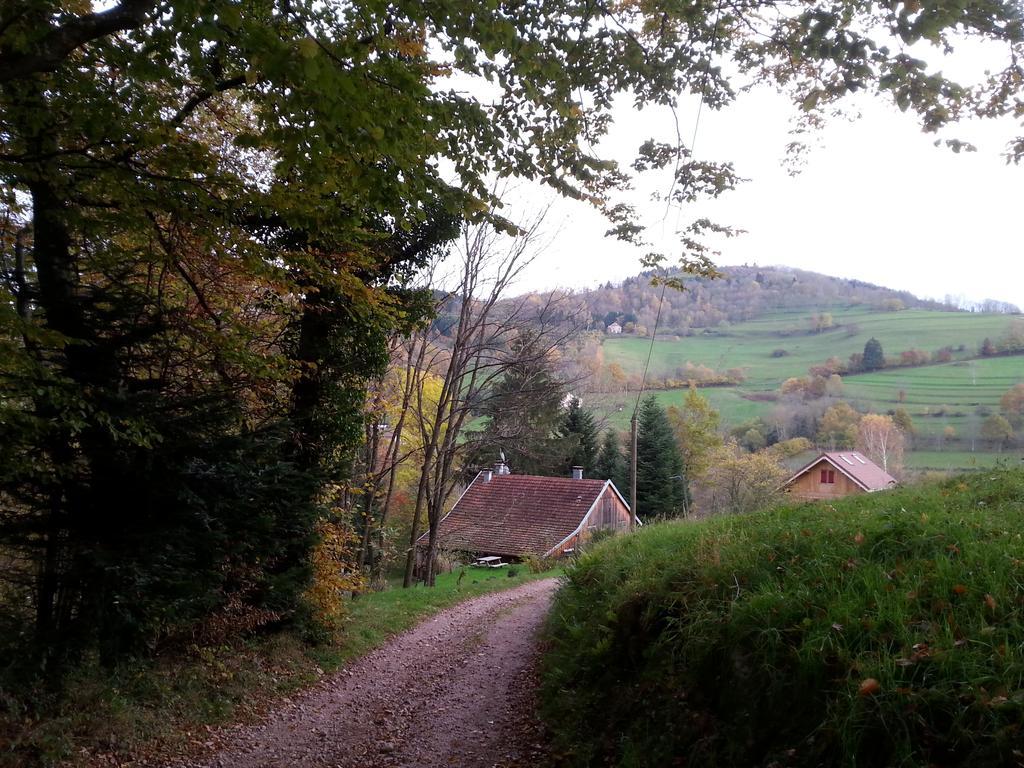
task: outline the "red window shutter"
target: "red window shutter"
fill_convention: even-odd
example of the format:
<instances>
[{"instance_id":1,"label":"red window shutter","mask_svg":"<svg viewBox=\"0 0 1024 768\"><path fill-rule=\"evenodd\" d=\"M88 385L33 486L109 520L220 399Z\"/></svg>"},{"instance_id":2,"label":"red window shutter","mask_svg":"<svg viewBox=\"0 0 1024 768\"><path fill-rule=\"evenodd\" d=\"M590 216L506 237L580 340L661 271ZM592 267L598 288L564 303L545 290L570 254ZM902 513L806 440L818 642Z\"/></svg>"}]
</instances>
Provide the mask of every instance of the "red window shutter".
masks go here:
<instances>
[{"instance_id":1,"label":"red window shutter","mask_svg":"<svg viewBox=\"0 0 1024 768\"><path fill-rule=\"evenodd\" d=\"M829 470L829 478L828 482L834 484L835 482L835 471L833 470Z\"/></svg>"},{"instance_id":2,"label":"red window shutter","mask_svg":"<svg viewBox=\"0 0 1024 768\"><path fill-rule=\"evenodd\" d=\"M820 479L820 483L824 484L828 482L828 477L827 470L823 469L821 471Z\"/></svg>"}]
</instances>

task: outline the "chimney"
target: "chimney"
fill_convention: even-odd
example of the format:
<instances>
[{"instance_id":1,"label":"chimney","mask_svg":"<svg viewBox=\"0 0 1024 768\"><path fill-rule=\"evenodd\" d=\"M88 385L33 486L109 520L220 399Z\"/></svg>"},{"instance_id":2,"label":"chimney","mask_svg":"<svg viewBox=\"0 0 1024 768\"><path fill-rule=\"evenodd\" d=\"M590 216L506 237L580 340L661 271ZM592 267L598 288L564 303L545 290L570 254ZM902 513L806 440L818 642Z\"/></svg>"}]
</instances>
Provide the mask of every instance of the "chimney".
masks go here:
<instances>
[{"instance_id":1,"label":"chimney","mask_svg":"<svg viewBox=\"0 0 1024 768\"><path fill-rule=\"evenodd\" d=\"M572 466L572 479L577 480L583 479L583 466Z\"/></svg>"},{"instance_id":2,"label":"chimney","mask_svg":"<svg viewBox=\"0 0 1024 768\"><path fill-rule=\"evenodd\" d=\"M487 483L491 481L493 474L493 470L489 469L484 469L481 473L483 478L483 482Z\"/></svg>"},{"instance_id":3,"label":"chimney","mask_svg":"<svg viewBox=\"0 0 1024 768\"><path fill-rule=\"evenodd\" d=\"M498 475L507 475L511 473L508 466L504 461L496 462L494 469L494 473Z\"/></svg>"}]
</instances>

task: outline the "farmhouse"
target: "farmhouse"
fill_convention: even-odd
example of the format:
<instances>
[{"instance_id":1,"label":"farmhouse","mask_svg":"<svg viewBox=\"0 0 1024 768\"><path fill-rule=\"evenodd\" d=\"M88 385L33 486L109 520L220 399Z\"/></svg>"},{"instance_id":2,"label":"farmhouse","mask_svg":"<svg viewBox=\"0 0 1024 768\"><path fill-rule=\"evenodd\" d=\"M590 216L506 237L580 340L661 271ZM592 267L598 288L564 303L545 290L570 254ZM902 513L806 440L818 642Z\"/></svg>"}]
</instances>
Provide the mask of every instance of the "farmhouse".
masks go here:
<instances>
[{"instance_id":1,"label":"farmhouse","mask_svg":"<svg viewBox=\"0 0 1024 768\"><path fill-rule=\"evenodd\" d=\"M621 334L623 329L621 325L617 322L613 322L606 327L606 333L614 335Z\"/></svg>"},{"instance_id":2,"label":"farmhouse","mask_svg":"<svg viewBox=\"0 0 1024 768\"><path fill-rule=\"evenodd\" d=\"M806 500L833 499L860 493L869 493L893 487L898 483L894 478L860 453L855 451L834 451L821 454L797 472L782 486L784 491L797 499Z\"/></svg>"},{"instance_id":3,"label":"farmhouse","mask_svg":"<svg viewBox=\"0 0 1024 768\"><path fill-rule=\"evenodd\" d=\"M495 468L480 471L439 525L439 550L516 558L527 556L555 557L575 548L599 529L625 530L629 527L630 513L628 504L610 480L584 479L582 469L575 466L572 477L553 477L510 474L506 464L498 463ZM418 542L418 547L424 551L428 540L425 534Z\"/></svg>"}]
</instances>

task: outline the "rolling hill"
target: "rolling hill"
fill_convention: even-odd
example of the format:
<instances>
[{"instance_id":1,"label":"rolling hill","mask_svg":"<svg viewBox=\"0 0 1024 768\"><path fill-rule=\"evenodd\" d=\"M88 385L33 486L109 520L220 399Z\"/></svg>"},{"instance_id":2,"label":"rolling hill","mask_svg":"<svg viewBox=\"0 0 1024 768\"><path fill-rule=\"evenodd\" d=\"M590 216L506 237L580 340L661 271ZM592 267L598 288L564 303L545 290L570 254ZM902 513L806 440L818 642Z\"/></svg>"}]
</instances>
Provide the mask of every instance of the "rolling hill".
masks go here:
<instances>
[{"instance_id":1,"label":"rolling hill","mask_svg":"<svg viewBox=\"0 0 1024 768\"><path fill-rule=\"evenodd\" d=\"M762 308L746 321L721 321L707 328L687 328L686 335L660 331L652 349L650 336L628 335L614 336L595 331L602 367L616 365L636 382L651 352L647 386L665 405L682 403L685 389L664 389L664 379L685 379L686 364L705 366L718 372L739 369L744 379L738 385L703 387L702 392L721 413L726 426L736 426L752 419L776 417L781 406L775 395L786 378L806 376L809 368L834 357L842 361L862 351L868 338L878 338L887 356L897 356L905 350L920 350L931 355L944 348L943 363L886 369L869 373L844 374L840 397L864 412L887 412L904 407L915 421L915 453L908 455L908 467L944 469L984 466L1021 451L997 452L979 436L983 420L999 410L999 398L1013 385L1024 381L1024 355L980 356L983 339L996 341L1022 326L1022 319L1007 314L960 311L873 286L865 289L869 297L842 298L836 287L848 281L802 272L799 296L773 299L775 304L800 304ZM590 393L589 404L614 428L626 429L636 391ZM597 318L607 296L608 288L579 294ZM782 279L774 271L759 270L765 282ZM823 288L816 299L810 286ZM712 306L704 306L711 315L719 312Z\"/></svg>"}]
</instances>

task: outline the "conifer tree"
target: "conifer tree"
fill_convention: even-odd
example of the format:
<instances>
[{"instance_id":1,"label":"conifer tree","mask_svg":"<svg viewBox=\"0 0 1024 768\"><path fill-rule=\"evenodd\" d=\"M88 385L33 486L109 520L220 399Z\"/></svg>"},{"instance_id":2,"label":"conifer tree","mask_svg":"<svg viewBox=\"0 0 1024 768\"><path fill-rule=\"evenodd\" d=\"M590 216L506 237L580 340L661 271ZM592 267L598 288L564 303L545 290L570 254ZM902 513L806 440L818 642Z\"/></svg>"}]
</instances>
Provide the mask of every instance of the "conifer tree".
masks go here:
<instances>
[{"instance_id":1,"label":"conifer tree","mask_svg":"<svg viewBox=\"0 0 1024 768\"><path fill-rule=\"evenodd\" d=\"M626 460L621 450L617 433L613 430L608 430L605 434L596 463L595 477L603 480L610 479L621 493L627 494L629 485Z\"/></svg>"},{"instance_id":2,"label":"conifer tree","mask_svg":"<svg viewBox=\"0 0 1024 768\"><path fill-rule=\"evenodd\" d=\"M865 371L873 371L882 369L885 365L885 361L883 349L881 343L873 337L866 342L863 353L862 366Z\"/></svg>"},{"instance_id":3,"label":"conifer tree","mask_svg":"<svg viewBox=\"0 0 1024 768\"><path fill-rule=\"evenodd\" d=\"M566 441L569 452L565 472L576 466L583 467L585 476L589 476L596 468L599 447L598 443L599 437L593 414L590 410L583 408L580 400L574 396L570 401L561 434Z\"/></svg>"},{"instance_id":4,"label":"conifer tree","mask_svg":"<svg viewBox=\"0 0 1024 768\"><path fill-rule=\"evenodd\" d=\"M639 515L643 520L674 518L685 514L689 500L686 496L682 459L666 414L654 396L649 396L642 401L639 415L637 449L637 503Z\"/></svg>"}]
</instances>

